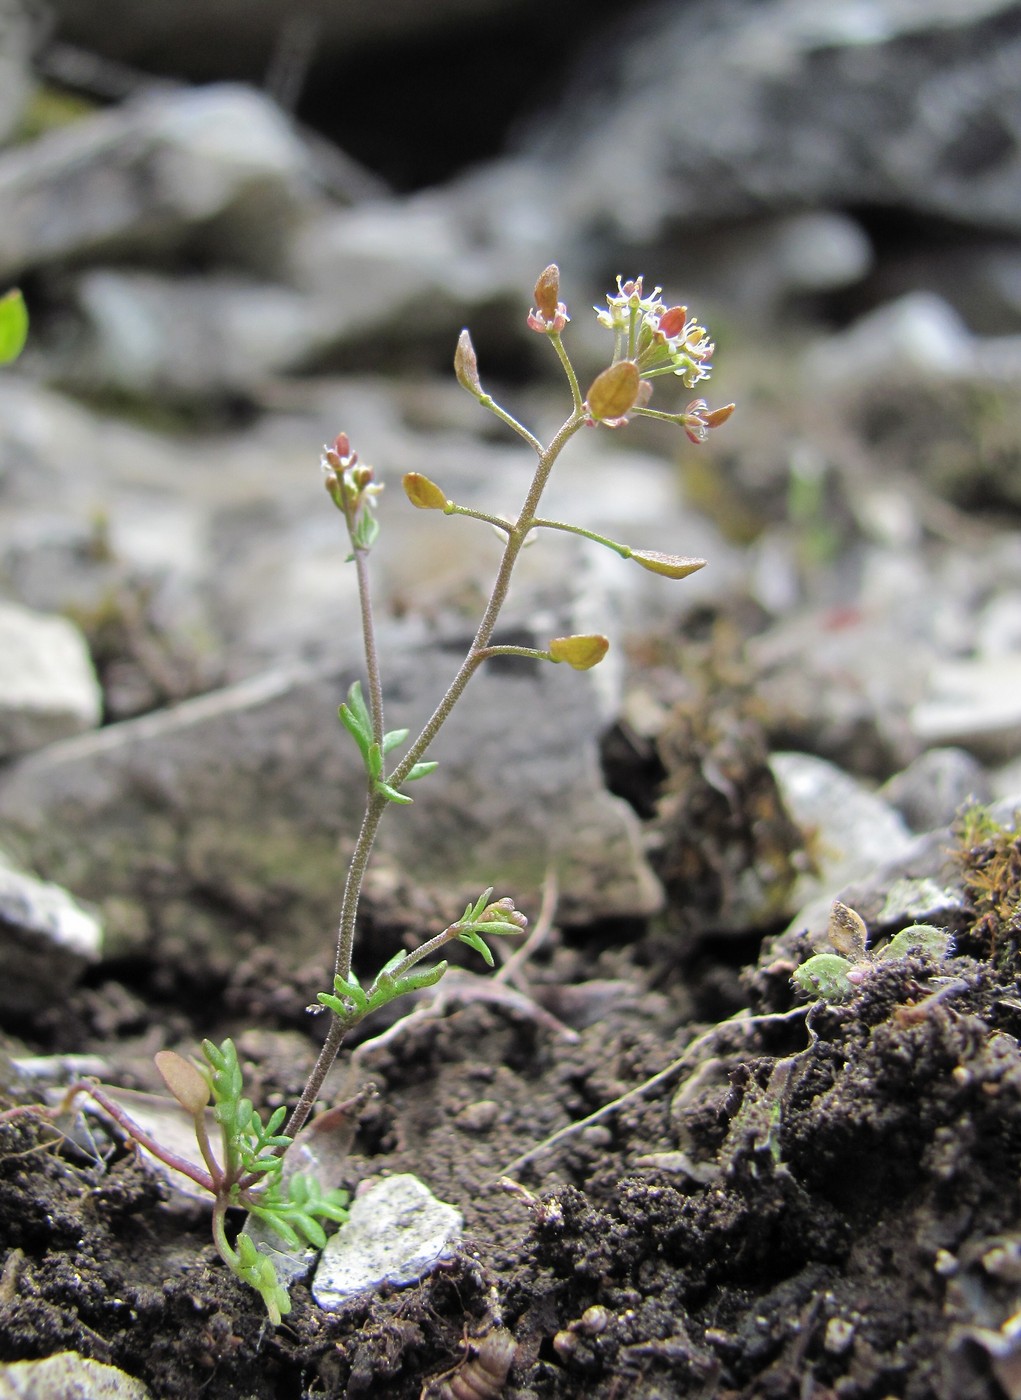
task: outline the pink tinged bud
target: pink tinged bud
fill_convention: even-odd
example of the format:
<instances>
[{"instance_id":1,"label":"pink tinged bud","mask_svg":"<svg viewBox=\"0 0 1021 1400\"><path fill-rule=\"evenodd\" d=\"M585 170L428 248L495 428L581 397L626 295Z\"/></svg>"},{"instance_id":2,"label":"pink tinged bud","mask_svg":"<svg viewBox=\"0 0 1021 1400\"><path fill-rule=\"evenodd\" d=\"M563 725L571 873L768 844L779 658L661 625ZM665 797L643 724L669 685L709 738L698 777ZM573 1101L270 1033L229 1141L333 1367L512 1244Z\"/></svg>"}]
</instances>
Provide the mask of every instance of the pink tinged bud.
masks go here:
<instances>
[{"instance_id":1,"label":"pink tinged bud","mask_svg":"<svg viewBox=\"0 0 1021 1400\"><path fill-rule=\"evenodd\" d=\"M210 1100L211 1093L209 1085L204 1077L195 1066L173 1051L160 1051L155 1056L155 1064L169 1091L187 1112L194 1117L200 1115Z\"/></svg>"},{"instance_id":2,"label":"pink tinged bud","mask_svg":"<svg viewBox=\"0 0 1021 1400\"><path fill-rule=\"evenodd\" d=\"M682 420L687 435L692 442L699 444L705 441L710 430L715 428L727 421L737 406L733 403L711 411L704 399L696 399L689 404Z\"/></svg>"},{"instance_id":3,"label":"pink tinged bud","mask_svg":"<svg viewBox=\"0 0 1021 1400\"><path fill-rule=\"evenodd\" d=\"M657 551L641 550L631 552L630 558L649 571L674 580L684 578L704 567L707 561L701 558L668 554Z\"/></svg>"},{"instance_id":4,"label":"pink tinged bud","mask_svg":"<svg viewBox=\"0 0 1021 1400\"><path fill-rule=\"evenodd\" d=\"M479 377L476 354L468 330L464 328L459 336L454 359L455 374L460 385L478 398L483 392Z\"/></svg>"},{"instance_id":5,"label":"pink tinged bud","mask_svg":"<svg viewBox=\"0 0 1021 1400\"><path fill-rule=\"evenodd\" d=\"M683 306L674 306L666 310L659 319L658 329L666 338L671 339L682 334L688 320L688 309Z\"/></svg>"},{"instance_id":6,"label":"pink tinged bud","mask_svg":"<svg viewBox=\"0 0 1021 1400\"><path fill-rule=\"evenodd\" d=\"M412 505L419 509L428 510L444 510L447 505L447 498L437 484L423 474L413 472L403 475L402 482L405 493Z\"/></svg>"},{"instance_id":7,"label":"pink tinged bud","mask_svg":"<svg viewBox=\"0 0 1021 1400\"><path fill-rule=\"evenodd\" d=\"M340 433L336 437L332 446L332 450L340 459L348 459L351 454L350 442L347 433ZM349 461L346 465L350 465Z\"/></svg>"},{"instance_id":8,"label":"pink tinged bud","mask_svg":"<svg viewBox=\"0 0 1021 1400\"><path fill-rule=\"evenodd\" d=\"M603 659L609 649L609 640L604 636L597 633L587 635L575 635L552 639L549 645L549 654L551 659L556 662L566 661L574 670L586 670L595 666Z\"/></svg>"},{"instance_id":9,"label":"pink tinged bud","mask_svg":"<svg viewBox=\"0 0 1021 1400\"><path fill-rule=\"evenodd\" d=\"M610 421L622 419L634 407L639 396L641 382L638 367L630 360L621 360L601 372L593 382L588 392L586 402L589 414L595 421Z\"/></svg>"},{"instance_id":10,"label":"pink tinged bud","mask_svg":"<svg viewBox=\"0 0 1021 1400\"><path fill-rule=\"evenodd\" d=\"M560 278L559 269L556 264L549 264L540 275L535 285L534 291L535 309L547 323L551 322L557 314L559 299L559 288Z\"/></svg>"},{"instance_id":11,"label":"pink tinged bud","mask_svg":"<svg viewBox=\"0 0 1021 1400\"><path fill-rule=\"evenodd\" d=\"M528 920L523 913L515 908L513 901L510 897L504 897L489 905L485 908L481 916L481 922L500 922L521 930L527 928Z\"/></svg>"}]
</instances>

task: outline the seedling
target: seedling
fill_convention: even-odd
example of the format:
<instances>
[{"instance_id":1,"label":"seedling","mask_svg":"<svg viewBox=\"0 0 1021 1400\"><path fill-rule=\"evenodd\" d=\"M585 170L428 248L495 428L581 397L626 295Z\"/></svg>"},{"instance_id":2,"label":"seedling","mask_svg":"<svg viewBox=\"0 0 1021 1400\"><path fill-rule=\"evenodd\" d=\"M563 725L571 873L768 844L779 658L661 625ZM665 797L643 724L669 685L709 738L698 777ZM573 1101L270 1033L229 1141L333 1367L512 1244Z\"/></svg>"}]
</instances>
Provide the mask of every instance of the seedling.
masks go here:
<instances>
[{"instance_id":1,"label":"seedling","mask_svg":"<svg viewBox=\"0 0 1021 1400\"><path fill-rule=\"evenodd\" d=\"M861 987L880 964L915 955L945 958L950 951L951 937L948 932L930 924L915 924L901 930L875 954L868 949L868 930L860 915L838 900L832 906L827 934L834 951L816 954L796 969L792 979L794 985L809 997L826 1001L848 1001Z\"/></svg>"},{"instance_id":2,"label":"seedling","mask_svg":"<svg viewBox=\"0 0 1021 1400\"><path fill-rule=\"evenodd\" d=\"M226 1210L238 1205L269 1225L287 1242L322 1243L322 1221L344 1220L344 1193L320 1191L313 1182L283 1172L282 1156L311 1113L346 1033L368 1015L398 997L437 984L448 967L445 960L422 966L448 943L462 941L494 966L487 938L520 933L527 921L509 898L493 899L489 888L454 923L410 953L399 952L363 987L353 969L359 901L366 870L382 820L389 809L413 801L406 789L436 770L426 753L480 666L493 657L522 657L586 670L602 661L610 642L601 633L553 637L544 648L498 644L492 640L520 552L528 539L542 529L573 533L665 578L683 579L705 565L701 558L633 547L583 527L540 515L540 503L555 463L571 438L585 427L619 429L638 416L680 427L697 444L730 417L734 404L711 410L701 397L677 413L648 407L655 379L671 375L691 389L710 376L713 347L706 330L681 306L667 306L659 287L646 294L641 277L618 283L596 318L614 336L610 361L583 395L561 336L570 320L560 294L559 270L552 264L539 276L527 325L548 340L566 376L572 404L562 424L545 445L484 389L469 332L461 332L453 363L460 385L526 443L537 458L517 515L496 515L453 501L437 483L417 472L403 477L404 493L415 508L480 521L497 529L505 543L495 579L472 643L430 718L400 758L391 758L408 741L408 731L385 729L383 680L376 645L368 561L381 533L376 511L382 486L342 432L323 451L321 462L327 492L343 518L357 581L365 664L364 681L353 684L338 714L361 756L365 777L365 807L342 894L332 990L317 995L331 1020L322 1050L287 1124L280 1108L265 1123L246 1097L234 1045L203 1042L204 1064L194 1064L167 1050L156 1059L169 1090L193 1119L204 1168L189 1164L159 1146L97 1084L76 1085L70 1093L90 1093L136 1142L213 1194L213 1233L218 1252L235 1274L260 1292L275 1323L290 1305L271 1263L244 1234L232 1246L226 1231ZM222 1139L222 1161L210 1146L205 1117L210 1100Z\"/></svg>"}]
</instances>

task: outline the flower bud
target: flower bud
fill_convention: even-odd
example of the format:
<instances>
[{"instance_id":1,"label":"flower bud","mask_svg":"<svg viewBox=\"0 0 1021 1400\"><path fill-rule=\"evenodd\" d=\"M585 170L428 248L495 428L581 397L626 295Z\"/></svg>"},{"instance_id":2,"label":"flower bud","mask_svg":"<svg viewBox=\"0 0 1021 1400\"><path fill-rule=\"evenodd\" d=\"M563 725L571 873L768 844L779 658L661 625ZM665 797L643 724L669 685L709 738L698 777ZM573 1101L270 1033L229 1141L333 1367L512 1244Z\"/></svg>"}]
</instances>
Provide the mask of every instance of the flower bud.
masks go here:
<instances>
[{"instance_id":1,"label":"flower bud","mask_svg":"<svg viewBox=\"0 0 1021 1400\"><path fill-rule=\"evenodd\" d=\"M552 639L548 647L550 658L556 662L566 661L573 669L580 670L590 669L600 662L607 653L609 646L608 638L600 634L587 634L556 638Z\"/></svg>"},{"instance_id":2,"label":"flower bud","mask_svg":"<svg viewBox=\"0 0 1021 1400\"><path fill-rule=\"evenodd\" d=\"M426 476L415 471L403 475L402 482L405 493L413 506L422 510L445 509L447 505L447 499L439 486Z\"/></svg>"},{"instance_id":3,"label":"flower bud","mask_svg":"<svg viewBox=\"0 0 1021 1400\"><path fill-rule=\"evenodd\" d=\"M512 898L506 896L486 906L481 916L480 922L506 923L510 929L524 930L528 924L527 916L515 908Z\"/></svg>"},{"instance_id":4,"label":"flower bud","mask_svg":"<svg viewBox=\"0 0 1021 1400\"><path fill-rule=\"evenodd\" d=\"M675 555L649 550L632 551L629 557L649 571L673 579L681 579L697 571L705 566L707 561L701 558Z\"/></svg>"},{"instance_id":5,"label":"flower bud","mask_svg":"<svg viewBox=\"0 0 1021 1400\"><path fill-rule=\"evenodd\" d=\"M688 322L688 309L684 306L669 307L658 319L658 330L668 339L672 339L682 334Z\"/></svg>"},{"instance_id":6,"label":"flower bud","mask_svg":"<svg viewBox=\"0 0 1021 1400\"><path fill-rule=\"evenodd\" d=\"M174 1051L164 1050L155 1055L155 1064L169 1091L187 1112L196 1118L210 1101L211 1091L208 1082L197 1068Z\"/></svg>"},{"instance_id":7,"label":"flower bud","mask_svg":"<svg viewBox=\"0 0 1021 1400\"><path fill-rule=\"evenodd\" d=\"M590 416L597 421L610 421L621 420L634 406L639 396L640 376L638 368L632 361L622 359L601 372L593 382L588 392L586 402Z\"/></svg>"},{"instance_id":8,"label":"flower bud","mask_svg":"<svg viewBox=\"0 0 1021 1400\"><path fill-rule=\"evenodd\" d=\"M534 294L535 308L547 322L551 322L557 313L559 298L559 267L555 264L549 264L540 275L535 285Z\"/></svg>"},{"instance_id":9,"label":"flower bud","mask_svg":"<svg viewBox=\"0 0 1021 1400\"><path fill-rule=\"evenodd\" d=\"M479 376L476 355L468 330L463 328L458 339L454 360L455 373L458 381L462 386L476 397L481 396L483 392Z\"/></svg>"}]
</instances>

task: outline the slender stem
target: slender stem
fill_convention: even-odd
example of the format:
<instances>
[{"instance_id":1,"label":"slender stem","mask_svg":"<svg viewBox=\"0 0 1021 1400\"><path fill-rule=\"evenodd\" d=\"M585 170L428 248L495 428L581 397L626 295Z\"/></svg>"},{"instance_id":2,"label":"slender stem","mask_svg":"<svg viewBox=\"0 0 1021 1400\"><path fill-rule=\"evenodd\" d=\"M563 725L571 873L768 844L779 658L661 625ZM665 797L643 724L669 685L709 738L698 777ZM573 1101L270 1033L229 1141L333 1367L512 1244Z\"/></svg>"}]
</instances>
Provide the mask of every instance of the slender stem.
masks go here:
<instances>
[{"instance_id":1,"label":"slender stem","mask_svg":"<svg viewBox=\"0 0 1021 1400\"><path fill-rule=\"evenodd\" d=\"M646 418L678 426L684 426L686 415L682 413L673 414L662 411L645 408L634 408L631 416Z\"/></svg>"},{"instance_id":2,"label":"slender stem","mask_svg":"<svg viewBox=\"0 0 1021 1400\"><path fill-rule=\"evenodd\" d=\"M628 546L620 544L592 530L563 522L555 521L537 517L533 522L533 529L543 528L563 531L589 539L612 550L625 559L631 557L632 551Z\"/></svg>"},{"instance_id":3,"label":"slender stem","mask_svg":"<svg viewBox=\"0 0 1021 1400\"><path fill-rule=\"evenodd\" d=\"M373 618L367 559L368 551L355 545L352 538L353 552L357 578L370 704L374 741L382 746L384 732L382 684Z\"/></svg>"},{"instance_id":4,"label":"slender stem","mask_svg":"<svg viewBox=\"0 0 1021 1400\"><path fill-rule=\"evenodd\" d=\"M562 343L560 334L556 332L550 332L549 337L559 358L567 376L571 389L576 412L582 412L584 402L573 366Z\"/></svg>"},{"instance_id":5,"label":"slender stem","mask_svg":"<svg viewBox=\"0 0 1021 1400\"><path fill-rule=\"evenodd\" d=\"M509 533L513 527L511 523L504 518L474 508L464 507L450 502L444 513L450 515L458 515L479 520L493 526L505 534Z\"/></svg>"},{"instance_id":6,"label":"slender stem","mask_svg":"<svg viewBox=\"0 0 1021 1400\"><path fill-rule=\"evenodd\" d=\"M541 456L543 449L541 442L522 424L503 408L487 392L478 396L479 403L491 412L520 436L530 445L537 454Z\"/></svg>"},{"instance_id":7,"label":"slender stem","mask_svg":"<svg viewBox=\"0 0 1021 1400\"><path fill-rule=\"evenodd\" d=\"M508 645L491 645L484 648L478 653L480 660L486 660L496 656L513 656L536 660L552 661L553 659L548 651L533 648L506 644Z\"/></svg>"},{"instance_id":8,"label":"slender stem","mask_svg":"<svg viewBox=\"0 0 1021 1400\"><path fill-rule=\"evenodd\" d=\"M309 1117L326 1077L336 1058L349 1025L332 1013L329 1030L316 1062L310 1074L284 1131L288 1137L294 1138ZM276 1155L282 1155L284 1148L276 1148Z\"/></svg>"},{"instance_id":9,"label":"slender stem","mask_svg":"<svg viewBox=\"0 0 1021 1400\"><path fill-rule=\"evenodd\" d=\"M218 1252L223 1260L233 1265L237 1264L239 1257L228 1241L226 1236L225 1223L227 1204L225 1199L221 1197L214 1204L212 1218L212 1234Z\"/></svg>"},{"instance_id":10,"label":"slender stem","mask_svg":"<svg viewBox=\"0 0 1021 1400\"><path fill-rule=\"evenodd\" d=\"M359 833L347 872L342 900L334 974L347 981L351 973L356 919L362 883L382 816L388 804L386 798L373 790L369 796Z\"/></svg>"},{"instance_id":11,"label":"slender stem","mask_svg":"<svg viewBox=\"0 0 1021 1400\"><path fill-rule=\"evenodd\" d=\"M439 934L428 940L410 953L407 958L401 965L400 970L402 974L413 966L426 959L448 943L454 941L459 935L464 925L459 922L449 926Z\"/></svg>"},{"instance_id":12,"label":"slender stem","mask_svg":"<svg viewBox=\"0 0 1021 1400\"><path fill-rule=\"evenodd\" d=\"M147 1150L165 1165L188 1177L204 1189L215 1195L218 1190L219 1183L215 1173L210 1174L166 1147L153 1138L96 1084L85 1081L70 1087L61 1105L62 1110L79 1094L88 1094L116 1122L130 1139Z\"/></svg>"},{"instance_id":13,"label":"slender stem","mask_svg":"<svg viewBox=\"0 0 1021 1400\"><path fill-rule=\"evenodd\" d=\"M223 1181L224 1173L212 1150L206 1126L204 1109L194 1116L194 1129L197 1143L204 1161L214 1182Z\"/></svg>"},{"instance_id":14,"label":"slender stem","mask_svg":"<svg viewBox=\"0 0 1021 1400\"><path fill-rule=\"evenodd\" d=\"M420 760L451 712L484 657L480 654L488 645L509 590L511 575L524 541L534 524L535 513L555 462L566 443L585 422L583 412L575 410L553 437L548 446L540 450L539 463L516 523L509 531L500 565L489 601L473 642L450 686L417 738L388 780L398 788L415 764Z\"/></svg>"}]
</instances>

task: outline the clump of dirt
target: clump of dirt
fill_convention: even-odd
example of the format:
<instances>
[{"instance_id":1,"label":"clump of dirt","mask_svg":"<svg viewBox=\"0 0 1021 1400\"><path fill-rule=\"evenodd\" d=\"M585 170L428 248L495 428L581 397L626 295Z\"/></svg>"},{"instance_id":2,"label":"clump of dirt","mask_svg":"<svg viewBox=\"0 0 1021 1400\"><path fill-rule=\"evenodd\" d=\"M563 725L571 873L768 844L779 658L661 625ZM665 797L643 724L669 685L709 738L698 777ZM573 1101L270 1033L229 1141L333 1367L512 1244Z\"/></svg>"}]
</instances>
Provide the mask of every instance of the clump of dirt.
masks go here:
<instances>
[{"instance_id":1,"label":"clump of dirt","mask_svg":"<svg viewBox=\"0 0 1021 1400\"><path fill-rule=\"evenodd\" d=\"M411 1170L465 1213L465 1238L455 1258L416 1286L362 1295L327 1315L299 1282L283 1326L269 1328L259 1299L227 1273L211 1248L201 1210L183 1213L121 1145L73 1149L23 1120L0 1128L0 1360L27 1359L70 1348L141 1377L158 1400L386 1396L399 1400L470 1395L541 1400L677 1397L681 1400L1008 1400L1021 1394L1016 1318L1021 1308L1021 1012L1007 878L1020 867L1004 833L970 833L962 881L973 903L955 957L905 957L876 964L846 1004L803 1003L763 950L759 971L740 972L747 943L670 944L671 918L652 930L621 926L554 934L534 967L531 997L482 1000L467 990L441 1015L416 1017L377 1045L360 1046L347 1092L370 1078L378 1090L365 1104L341 1184L352 1189L370 1176ZM208 986L225 987L223 967L191 967L186 978L155 966L108 969L74 998L76 1026L116 1064L141 1066L154 1038L138 1013L157 981L165 993L160 1020L180 1033L235 1034L262 1103L292 1099L313 1049L282 1013L273 958L257 957L211 1023ZM54 1016L18 1028L40 1051L67 1044ZM265 1009L261 1027L242 1021L242 1002ZM720 1021L706 1016L725 986L730 1003ZM733 1013L741 984L751 1005Z\"/></svg>"}]
</instances>

